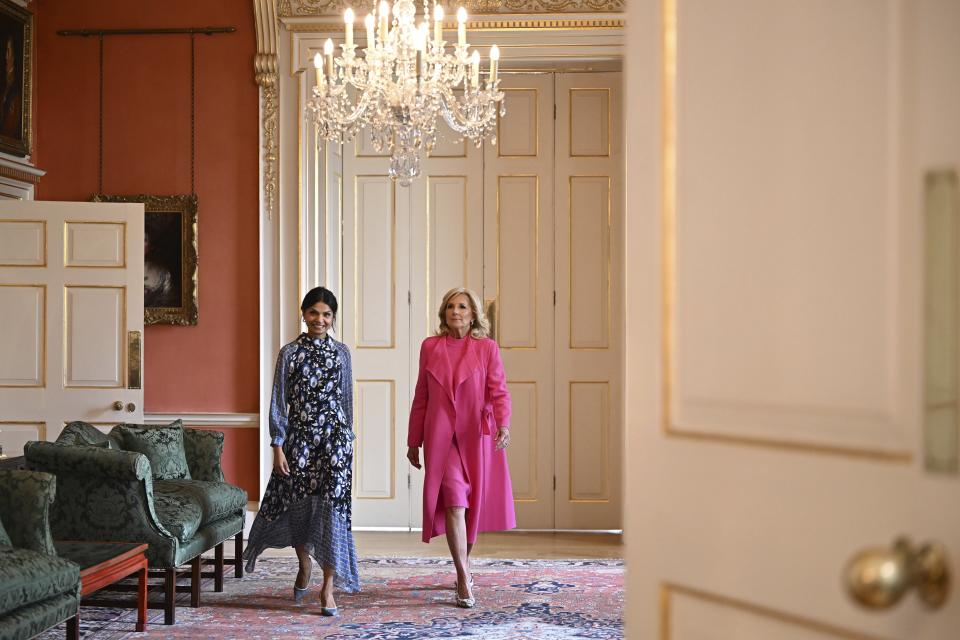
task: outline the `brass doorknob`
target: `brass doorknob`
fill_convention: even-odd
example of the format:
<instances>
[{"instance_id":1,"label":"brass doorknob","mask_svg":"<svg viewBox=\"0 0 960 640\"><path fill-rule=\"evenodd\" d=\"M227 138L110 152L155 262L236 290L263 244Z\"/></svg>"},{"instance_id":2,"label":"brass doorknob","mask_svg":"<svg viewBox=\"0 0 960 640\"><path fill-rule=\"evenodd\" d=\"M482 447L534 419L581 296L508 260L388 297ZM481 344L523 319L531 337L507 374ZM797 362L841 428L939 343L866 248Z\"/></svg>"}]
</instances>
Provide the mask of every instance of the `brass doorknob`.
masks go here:
<instances>
[{"instance_id":1,"label":"brass doorknob","mask_svg":"<svg viewBox=\"0 0 960 640\"><path fill-rule=\"evenodd\" d=\"M131 402L126 405L126 411L131 413L135 411L136 407L135 403Z\"/></svg>"},{"instance_id":2,"label":"brass doorknob","mask_svg":"<svg viewBox=\"0 0 960 640\"><path fill-rule=\"evenodd\" d=\"M887 609L897 603L911 587L915 587L918 597L929 607L935 609L943 605L949 593L950 581L949 561L943 547L935 543L914 546L908 538L902 537L897 539L891 548L872 548L863 550L853 557L845 570L845 580L848 591L856 602L870 609Z\"/></svg>"},{"instance_id":3,"label":"brass doorknob","mask_svg":"<svg viewBox=\"0 0 960 640\"><path fill-rule=\"evenodd\" d=\"M121 411L124 407L123 403L119 400L112 402L112 408L117 411Z\"/></svg>"}]
</instances>

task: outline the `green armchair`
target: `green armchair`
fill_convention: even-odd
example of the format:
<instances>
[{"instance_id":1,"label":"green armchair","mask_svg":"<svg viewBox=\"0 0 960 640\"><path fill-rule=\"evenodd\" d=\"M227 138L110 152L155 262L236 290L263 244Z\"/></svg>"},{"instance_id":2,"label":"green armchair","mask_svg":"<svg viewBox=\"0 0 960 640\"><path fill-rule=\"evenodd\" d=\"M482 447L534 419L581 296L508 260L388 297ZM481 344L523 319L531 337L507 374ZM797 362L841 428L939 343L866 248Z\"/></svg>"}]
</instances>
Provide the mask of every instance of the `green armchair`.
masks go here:
<instances>
[{"instance_id":1,"label":"green armchair","mask_svg":"<svg viewBox=\"0 0 960 640\"><path fill-rule=\"evenodd\" d=\"M0 639L17 640L29 638L68 619L69 635L78 633L77 616L80 598L80 567L72 562L58 557L54 547L49 524L49 509L55 498L56 479L48 474L17 470L0 470Z\"/></svg>"},{"instance_id":2,"label":"green armchair","mask_svg":"<svg viewBox=\"0 0 960 640\"><path fill-rule=\"evenodd\" d=\"M70 423L56 443L30 442L24 447L27 467L56 475L61 489L51 511L52 534L59 539L98 541L135 541L148 543L147 557L151 568L163 571L165 624L175 624L176 591L191 591L191 606L199 606L201 578L214 577L216 591L223 591L224 542L234 537L236 545L234 563L237 577L242 577L242 538L247 493L225 482L220 464L224 435L219 432L183 429L178 421L165 427L145 427L141 425L119 425L106 435L86 423ZM176 586L178 567L190 563L191 586ZM212 573L202 572L201 553L215 549L215 565Z\"/></svg>"}]
</instances>

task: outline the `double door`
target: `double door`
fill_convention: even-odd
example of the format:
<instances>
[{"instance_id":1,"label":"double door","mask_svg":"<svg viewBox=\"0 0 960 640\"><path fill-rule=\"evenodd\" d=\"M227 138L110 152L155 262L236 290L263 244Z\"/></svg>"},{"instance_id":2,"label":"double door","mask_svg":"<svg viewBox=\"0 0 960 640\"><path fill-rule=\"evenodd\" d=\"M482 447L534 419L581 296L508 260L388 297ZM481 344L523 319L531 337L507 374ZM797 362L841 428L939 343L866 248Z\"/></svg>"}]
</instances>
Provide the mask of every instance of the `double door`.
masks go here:
<instances>
[{"instance_id":1,"label":"double door","mask_svg":"<svg viewBox=\"0 0 960 640\"><path fill-rule=\"evenodd\" d=\"M463 285L482 294L505 365L513 404L512 443L508 451L520 529L613 529L621 527L621 296L622 154L620 148L619 73L512 75L503 80L508 115L499 122L497 143L478 147L446 135L422 165L422 175L408 188L396 186L387 175L388 158L376 152L366 135L344 149L342 164L342 231L331 253L342 256L342 336L353 351L355 386L355 523L361 527L419 527L423 473L411 468L405 460L407 416L417 374L419 344L438 327L437 311L444 292Z\"/></svg>"}]
</instances>

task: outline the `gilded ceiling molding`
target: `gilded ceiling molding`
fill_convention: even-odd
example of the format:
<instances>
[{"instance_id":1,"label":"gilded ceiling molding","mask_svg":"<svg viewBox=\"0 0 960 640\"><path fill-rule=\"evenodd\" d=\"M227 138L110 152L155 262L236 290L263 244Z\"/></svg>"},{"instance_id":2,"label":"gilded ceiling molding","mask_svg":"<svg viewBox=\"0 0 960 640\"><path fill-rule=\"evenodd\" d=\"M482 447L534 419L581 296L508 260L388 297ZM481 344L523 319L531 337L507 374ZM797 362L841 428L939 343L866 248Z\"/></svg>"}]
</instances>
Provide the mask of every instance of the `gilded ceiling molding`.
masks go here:
<instances>
[{"instance_id":1,"label":"gilded ceiling molding","mask_svg":"<svg viewBox=\"0 0 960 640\"><path fill-rule=\"evenodd\" d=\"M625 13L626 0L465 0L461 2L442 0L442 4L452 11L462 4L473 14L524 13L591 13L595 12L610 13ZM293 17L341 15L346 8L368 5L372 8L373 0L280 0L279 17Z\"/></svg>"},{"instance_id":2,"label":"gilded ceiling molding","mask_svg":"<svg viewBox=\"0 0 960 640\"><path fill-rule=\"evenodd\" d=\"M277 53L277 42L279 27L277 19L276 0L254 0L254 5L257 39L257 52L254 63L255 79L260 89L261 134L262 138L261 154L262 180L264 200L261 204L267 215L268 219L272 219L278 200L279 177L278 173L279 143L279 65Z\"/></svg>"}]
</instances>

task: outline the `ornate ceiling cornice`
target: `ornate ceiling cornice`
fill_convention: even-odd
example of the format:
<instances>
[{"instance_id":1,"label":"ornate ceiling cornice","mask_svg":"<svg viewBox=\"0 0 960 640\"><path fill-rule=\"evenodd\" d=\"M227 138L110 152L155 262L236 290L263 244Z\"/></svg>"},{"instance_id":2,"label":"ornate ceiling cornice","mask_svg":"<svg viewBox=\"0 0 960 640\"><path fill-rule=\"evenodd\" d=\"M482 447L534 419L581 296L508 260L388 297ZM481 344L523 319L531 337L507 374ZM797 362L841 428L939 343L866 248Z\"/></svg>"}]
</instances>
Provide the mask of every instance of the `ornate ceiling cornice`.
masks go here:
<instances>
[{"instance_id":1,"label":"ornate ceiling cornice","mask_svg":"<svg viewBox=\"0 0 960 640\"><path fill-rule=\"evenodd\" d=\"M626 9L626 0L466 0L462 3L472 14L522 13L526 14L547 13L623 13ZM352 0L280 0L279 9L279 17L295 17L341 15L347 7L356 7L362 4L372 4L371 0L356 1ZM442 0L446 8L454 12L461 3Z\"/></svg>"}]
</instances>

